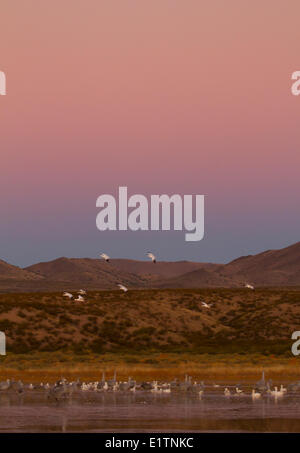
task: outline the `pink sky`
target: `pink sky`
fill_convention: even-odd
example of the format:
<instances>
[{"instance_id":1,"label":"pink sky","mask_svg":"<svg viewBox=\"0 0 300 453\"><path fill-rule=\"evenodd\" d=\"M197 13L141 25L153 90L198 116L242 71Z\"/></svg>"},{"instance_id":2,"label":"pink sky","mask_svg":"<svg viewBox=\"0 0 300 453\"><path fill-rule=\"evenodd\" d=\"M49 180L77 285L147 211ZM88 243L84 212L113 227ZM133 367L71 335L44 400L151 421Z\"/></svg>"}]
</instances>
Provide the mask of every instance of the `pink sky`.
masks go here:
<instances>
[{"instance_id":1,"label":"pink sky","mask_svg":"<svg viewBox=\"0 0 300 453\"><path fill-rule=\"evenodd\" d=\"M7 76L7 96L0 96L0 148L1 152L0 205L0 258L22 265L59 256L93 256L104 248L116 256L143 257L144 249L158 248L162 258L225 261L239 255L282 246L299 240L300 97L291 96L291 72L300 70L299 29L300 4L298 0L264 0L260 1L232 0L179 1L173 0L78 0L28 1L2 0L0 10L0 68ZM126 185L132 193L190 193L207 194L205 240L194 244L186 244L181 234L100 233L95 226L96 211L95 202L98 194L114 192L120 185Z\"/></svg>"}]
</instances>

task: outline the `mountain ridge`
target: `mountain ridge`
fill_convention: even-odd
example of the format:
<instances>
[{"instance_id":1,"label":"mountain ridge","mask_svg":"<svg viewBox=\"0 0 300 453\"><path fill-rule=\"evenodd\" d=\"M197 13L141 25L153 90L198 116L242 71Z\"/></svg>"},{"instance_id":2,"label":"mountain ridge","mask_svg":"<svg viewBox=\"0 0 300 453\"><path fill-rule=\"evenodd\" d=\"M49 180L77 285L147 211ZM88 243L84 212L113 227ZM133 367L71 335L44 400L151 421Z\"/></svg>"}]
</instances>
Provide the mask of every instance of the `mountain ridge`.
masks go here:
<instances>
[{"instance_id":1,"label":"mountain ridge","mask_svg":"<svg viewBox=\"0 0 300 453\"><path fill-rule=\"evenodd\" d=\"M89 258L72 258L62 257L49 261L37 263L22 269L0 260L0 291L16 292L23 291L49 291L67 289L77 289L82 286L88 289L109 289L116 288L119 282L133 288L169 288L226 287L238 287L248 283L259 286L300 286L300 241L280 249L267 250L257 254L241 256L225 264L193 262L184 260L171 262L163 261L158 261L154 264L149 261L142 261L127 259L110 259L109 263L101 259Z\"/></svg>"}]
</instances>

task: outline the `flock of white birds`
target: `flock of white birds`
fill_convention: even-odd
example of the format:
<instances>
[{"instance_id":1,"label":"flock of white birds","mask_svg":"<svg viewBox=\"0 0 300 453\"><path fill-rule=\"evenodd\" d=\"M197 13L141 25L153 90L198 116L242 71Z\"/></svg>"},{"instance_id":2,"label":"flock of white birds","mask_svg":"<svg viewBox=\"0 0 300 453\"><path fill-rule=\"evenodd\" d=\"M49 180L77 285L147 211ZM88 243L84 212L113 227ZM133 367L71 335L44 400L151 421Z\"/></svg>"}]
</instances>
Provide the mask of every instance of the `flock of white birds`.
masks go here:
<instances>
[{"instance_id":1,"label":"flock of white birds","mask_svg":"<svg viewBox=\"0 0 300 453\"><path fill-rule=\"evenodd\" d=\"M72 299L75 301L79 302L83 302L86 300L83 296L87 295L87 291L83 289L81 289L77 292L77 296L75 297L72 293L68 292L63 292L63 297L65 297L71 300ZM151 252L147 252L146 254L148 258L150 258L153 264L154 262L154 265L157 261L156 256ZM105 261L105 262L109 262L110 260L110 256L105 253L101 253L99 257ZM117 285L122 292L126 293L129 289L124 285L120 283ZM202 306L207 309L209 309L214 305L212 304L207 304L206 302L202 302ZM249 289L254 290L254 286L247 283L245 283L245 287Z\"/></svg>"},{"instance_id":2,"label":"flock of white birds","mask_svg":"<svg viewBox=\"0 0 300 453\"><path fill-rule=\"evenodd\" d=\"M113 379L106 380L105 376L105 372L103 372L101 381L89 382L81 382L80 379L70 382L63 378L58 381L53 385L40 383L41 384L26 384L21 381L17 381L8 379L0 383L0 392L13 391L22 394L27 391L38 390L46 390L49 398L53 398L57 401L63 398L70 397L74 394L82 391L97 392L134 392L139 391L144 392L159 393L184 392L188 394L198 394L200 398L207 392L211 395L211 388L220 389L226 398L235 397L251 397L254 401L265 397L274 397L275 401L289 392L293 392L299 389L300 382L290 384L288 389L281 384L279 389L276 385L273 389L273 384L271 380L266 381L263 370L261 380L250 386L250 395L249 392L249 385L244 385L243 389L239 384L227 386L214 383L205 385L204 381L194 381L191 376L186 375L184 382L177 379L170 381L162 381L138 382L130 377L125 381L118 381L115 370ZM219 390L214 395L220 395Z\"/></svg>"},{"instance_id":3,"label":"flock of white birds","mask_svg":"<svg viewBox=\"0 0 300 453\"><path fill-rule=\"evenodd\" d=\"M65 297L71 300L72 299L75 301L79 302L83 302L86 300L83 296L87 295L87 291L83 289L81 289L77 292L77 296L75 297L72 293L68 292L63 292L63 297ZM99 257L105 261L105 262L109 262L110 260L110 256L105 253L101 253ZM156 256L151 252L147 252L146 254L148 258L150 258L155 265L156 261ZM126 293L129 289L124 285L120 283L117 285L122 292Z\"/></svg>"}]
</instances>

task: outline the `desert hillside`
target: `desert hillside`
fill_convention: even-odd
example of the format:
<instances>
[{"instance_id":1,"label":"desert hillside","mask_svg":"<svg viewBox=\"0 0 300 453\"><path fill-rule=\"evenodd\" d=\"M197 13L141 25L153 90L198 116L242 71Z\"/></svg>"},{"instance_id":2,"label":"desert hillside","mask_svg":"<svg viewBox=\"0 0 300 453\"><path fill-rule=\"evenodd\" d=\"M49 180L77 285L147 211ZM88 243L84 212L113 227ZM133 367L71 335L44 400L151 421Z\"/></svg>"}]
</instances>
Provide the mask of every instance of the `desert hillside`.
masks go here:
<instances>
[{"instance_id":1,"label":"desert hillside","mask_svg":"<svg viewBox=\"0 0 300 453\"><path fill-rule=\"evenodd\" d=\"M0 330L6 333L8 351L19 353L46 351L70 350L75 352L134 351L191 351L196 353L207 352L213 353L256 350L267 354L271 352L290 354L291 334L294 330L299 330L300 322L300 290L280 290L262 289L255 291L243 289L212 289L190 290L186 289L174 290L167 289L151 290L144 289L121 293L117 291L89 292L86 302L65 301L60 293L8 294L0 295ZM212 305L209 309L203 306L202 301Z\"/></svg>"}]
</instances>

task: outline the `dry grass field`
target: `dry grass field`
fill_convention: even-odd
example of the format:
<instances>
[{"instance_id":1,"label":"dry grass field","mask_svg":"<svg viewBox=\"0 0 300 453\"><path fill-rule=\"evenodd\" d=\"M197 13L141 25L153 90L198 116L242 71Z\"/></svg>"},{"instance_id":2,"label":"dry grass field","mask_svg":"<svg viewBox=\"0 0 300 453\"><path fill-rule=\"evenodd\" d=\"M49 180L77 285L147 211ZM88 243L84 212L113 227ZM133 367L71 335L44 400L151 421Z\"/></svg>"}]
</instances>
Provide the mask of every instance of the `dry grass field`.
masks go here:
<instances>
[{"instance_id":1,"label":"dry grass field","mask_svg":"<svg viewBox=\"0 0 300 453\"><path fill-rule=\"evenodd\" d=\"M86 354L82 355L57 352L55 353L10 354L4 359L0 358L0 379L3 380L8 378L21 379L26 382L53 382L62 377L72 380L79 378L83 380L101 380L103 371L107 378L111 378L116 370L118 379L125 380L130 376L138 380L171 380L175 378L183 380L186 373L190 375L195 379L200 380L222 382L236 381L255 382L261 375L263 369L268 378L272 378L274 382L300 380L300 359L279 357L272 355L268 356L260 354L217 354L165 353L119 354L115 353L93 354Z\"/></svg>"}]
</instances>

